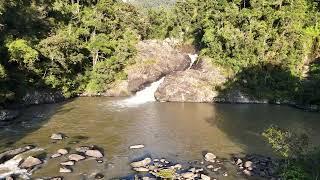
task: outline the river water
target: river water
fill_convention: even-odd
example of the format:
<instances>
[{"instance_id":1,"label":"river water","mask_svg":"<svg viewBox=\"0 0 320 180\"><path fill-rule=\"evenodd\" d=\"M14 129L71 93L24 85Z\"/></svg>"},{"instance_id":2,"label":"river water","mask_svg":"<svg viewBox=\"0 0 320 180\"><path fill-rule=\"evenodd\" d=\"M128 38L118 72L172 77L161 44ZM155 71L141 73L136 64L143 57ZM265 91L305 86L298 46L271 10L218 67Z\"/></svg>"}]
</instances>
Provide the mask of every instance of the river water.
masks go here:
<instances>
[{"instance_id":1,"label":"river water","mask_svg":"<svg viewBox=\"0 0 320 180\"><path fill-rule=\"evenodd\" d=\"M220 158L230 158L231 154L246 153L255 153L272 156L273 152L261 136L262 131L272 125L292 129L298 131L307 132L310 136L313 144L319 144L320 134L320 114L306 112L285 106L265 105L241 105L219 104L183 103L170 103L150 102L133 106L119 106L119 102L124 102L120 99L110 98L75 98L67 102L57 104L34 106L27 109L15 124L1 127L0 136L0 151L13 147L19 147L26 144L34 144L44 149L50 155L60 148L67 147L73 149L81 145L97 145L105 150L105 163L99 164L93 160L88 160L77 164L74 168L75 172L66 176L70 179L78 179L101 171L107 178L122 177L132 173L128 164L135 159L148 155L154 158L164 157L171 161L184 162L202 159L204 150L215 153ZM62 159L49 160L45 167L35 172L33 177L60 175L58 164ZM69 138L56 143L51 142L50 135L58 132L65 133ZM130 150L129 145L144 144L145 148L137 150ZM230 175L229 179L236 179Z\"/></svg>"}]
</instances>

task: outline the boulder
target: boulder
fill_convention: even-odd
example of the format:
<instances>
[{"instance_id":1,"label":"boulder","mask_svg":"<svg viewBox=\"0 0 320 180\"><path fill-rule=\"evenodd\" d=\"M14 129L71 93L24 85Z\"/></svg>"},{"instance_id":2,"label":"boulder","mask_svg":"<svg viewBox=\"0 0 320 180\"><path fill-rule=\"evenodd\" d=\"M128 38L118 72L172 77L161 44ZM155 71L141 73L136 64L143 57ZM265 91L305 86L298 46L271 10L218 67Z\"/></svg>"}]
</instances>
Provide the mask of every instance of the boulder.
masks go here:
<instances>
[{"instance_id":1,"label":"boulder","mask_svg":"<svg viewBox=\"0 0 320 180\"><path fill-rule=\"evenodd\" d=\"M85 146L80 146L82 147L77 147L75 150L80 153L84 153L89 150L91 149L91 147Z\"/></svg>"},{"instance_id":2,"label":"boulder","mask_svg":"<svg viewBox=\"0 0 320 180\"><path fill-rule=\"evenodd\" d=\"M73 161L68 161L60 163L60 165L65 166L72 166L76 163Z\"/></svg>"},{"instance_id":3,"label":"boulder","mask_svg":"<svg viewBox=\"0 0 320 180\"><path fill-rule=\"evenodd\" d=\"M247 161L244 163L244 167L248 168L253 166L253 162L249 161Z\"/></svg>"},{"instance_id":4,"label":"boulder","mask_svg":"<svg viewBox=\"0 0 320 180\"><path fill-rule=\"evenodd\" d=\"M85 157L81 155L76 154L72 154L68 156L68 159L72 161L77 161L75 162L80 161L82 160L86 158Z\"/></svg>"},{"instance_id":5,"label":"boulder","mask_svg":"<svg viewBox=\"0 0 320 180\"><path fill-rule=\"evenodd\" d=\"M51 155L51 158L56 158L62 156L62 154L58 153Z\"/></svg>"},{"instance_id":6,"label":"boulder","mask_svg":"<svg viewBox=\"0 0 320 180\"><path fill-rule=\"evenodd\" d=\"M204 158L206 161L214 163L216 158L216 156L212 153L209 153L205 154Z\"/></svg>"},{"instance_id":7,"label":"boulder","mask_svg":"<svg viewBox=\"0 0 320 180\"><path fill-rule=\"evenodd\" d=\"M192 172L184 172L186 173L182 173L181 176L186 179L194 179L196 175Z\"/></svg>"},{"instance_id":8,"label":"boulder","mask_svg":"<svg viewBox=\"0 0 320 180\"><path fill-rule=\"evenodd\" d=\"M158 80L162 77L172 73L176 71L182 71L188 68L191 61L187 54L182 53L175 49L170 43L161 41L153 40L147 40L137 43L137 55L135 59L136 63L126 68L127 79L117 81L110 86L106 88L106 92L105 92L100 95L109 96L129 96L142 89L146 86Z\"/></svg>"},{"instance_id":9,"label":"boulder","mask_svg":"<svg viewBox=\"0 0 320 180\"><path fill-rule=\"evenodd\" d=\"M73 171L72 168L66 166L64 167L60 167L59 173L60 172L61 173L71 173Z\"/></svg>"},{"instance_id":10,"label":"boulder","mask_svg":"<svg viewBox=\"0 0 320 180\"><path fill-rule=\"evenodd\" d=\"M202 174L201 173L200 178L203 180L210 180L211 178L209 176Z\"/></svg>"},{"instance_id":11,"label":"boulder","mask_svg":"<svg viewBox=\"0 0 320 180\"><path fill-rule=\"evenodd\" d=\"M62 140L64 137L65 136L61 133L56 133L52 134L50 138L54 140Z\"/></svg>"},{"instance_id":12,"label":"boulder","mask_svg":"<svg viewBox=\"0 0 320 180\"><path fill-rule=\"evenodd\" d=\"M87 150L85 153L85 155L96 158L102 158L103 156L103 154L98 150Z\"/></svg>"},{"instance_id":13,"label":"boulder","mask_svg":"<svg viewBox=\"0 0 320 180\"><path fill-rule=\"evenodd\" d=\"M132 162L130 165L135 168L139 167L143 167L151 163L152 162L151 158L146 158L140 161Z\"/></svg>"},{"instance_id":14,"label":"boulder","mask_svg":"<svg viewBox=\"0 0 320 180\"><path fill-rule=\"evenodd\" d=\"M60 149L56 152L61 154L64 155L68 154L68 150L66 149Z\"/></svg>"},{"instance_id":15,"label":"boulder","mask_svg":"<svg viewBox=\"0 0 320 180\"><path fill-rule=\"evenodd\" d=\"M30 156L26 158L20 166L22 168L28 169L34 167L34 166L42 164L42 161L40 159Z\"/></svg>"},{"instance_id":16,"label":"boulder","mask_svg":"<svg viewBox=\"0 0 320 180\"><path fill-rule=\"evenodd\" d=\"M1 164L10 159L14 157L19 154L26 152L32 149L34 149L34 146L28 145L30 146L27 146L20 148L10 150L0 153L0 164Z\"/></svg>"},{"instance_id":17,"label":"boulder","mask_svg":"<svg viewBox=\"0 0 320 180\"><path fill-rule=\"evenodd\" d=\"M219 68L215 67L209 63L207 59L199 59L198 65L194 65L192 68L185 71L180 71L169 75L165 78L163 83L160 85L155 94L156 100L163 102L213 102L216 97L218 97L219 93L216 89L216 87L221 86L226 81L226 77L222 73Z\"/></svg>"}]
</instances>

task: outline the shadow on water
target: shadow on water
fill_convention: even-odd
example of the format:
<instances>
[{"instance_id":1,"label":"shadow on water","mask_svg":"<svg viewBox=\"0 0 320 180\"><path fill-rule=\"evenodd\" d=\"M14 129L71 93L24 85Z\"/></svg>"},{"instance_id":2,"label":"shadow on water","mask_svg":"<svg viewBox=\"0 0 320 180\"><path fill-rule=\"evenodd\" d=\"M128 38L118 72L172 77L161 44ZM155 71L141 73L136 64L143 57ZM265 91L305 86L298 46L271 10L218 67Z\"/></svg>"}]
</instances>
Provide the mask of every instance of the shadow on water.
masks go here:
<instances>
[{"instance_id":1,"label":"shadow on water","mask_svg":"<svg viewBox=\"0 0 320 180\"><path fill-rule=\"evenodd\" d=\"M35 132L46 124L51 118L54 114L58 113L67 113L73 109L68 109L62 108L64 105L73 100L69 100L64 102L55 104L47 104L30 106L23 110L21 114L18 118L5 123L0 124L1 131L0 132L0 151L15 147L17 142L22 139L29 134ZM23 144L30 144L37 145L37 142L23 142Z\"/></svg>"},{"instance_id":2,"label":"shadow on water","mask_svg":"<svg viewBox=\"0 0 320 180\"><path fill-rule=\"evenodd\" d=\"M226 133L231 139L242 146L248 152L252 153L265 151L268 155L272 150L268 148L261 135L263 131L272 125L291 130L305 132L310 135L311 139L318 145L317 140L320 137L318 133L320 125L319 113L304 112L300 110L285 106L271 105L266 104L254 105L242 104L244 105L228 104L220 104L215 107L217 112L214 123L211 119L206 120L212 124L216 125L220 129ZM310 64L310 69L303 79L294 75L290 70L279 65L267 64L258 65L250 67L244 69L224 85L225 87L220 91L220 95L224 96L235 90L239 90L253 99L258 100L267 100L272 103L278 102L282 102L286 103L293 102L304 105L304 104L319 105L320 64L316 61ZM249 145L255 144L255 148Z\"/></svg>"}]
</instances>

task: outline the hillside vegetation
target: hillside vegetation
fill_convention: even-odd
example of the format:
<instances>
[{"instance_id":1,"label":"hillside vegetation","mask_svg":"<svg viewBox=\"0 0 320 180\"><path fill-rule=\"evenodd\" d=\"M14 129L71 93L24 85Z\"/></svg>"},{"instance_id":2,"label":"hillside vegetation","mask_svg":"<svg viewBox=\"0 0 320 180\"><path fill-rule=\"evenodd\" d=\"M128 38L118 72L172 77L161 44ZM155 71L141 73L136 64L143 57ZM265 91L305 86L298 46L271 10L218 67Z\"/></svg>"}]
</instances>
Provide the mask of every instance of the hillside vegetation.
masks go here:
<instances>
[{"instance_id":1,"label":"hillside vegetation","mask_svg":"<svg viewBox=\"0 0 320 180\"><path fill-rule=\"evenodd\" d=\"M125 79L126 75L123 70L126 66L135 63L136 50L135 46L138 41L146 39L163 39L169 37L183 39L185 43L194 44L199 50L201 56L211 57L213 63L224 68L234 84L261 98L280 98L292 100L307 104L319 104L320 100L319 85L320 77L319 66L320 46L319 1L315 0L236 0L230 1L194 0L178 1L173 6L142 9L136 2L145 7L169 3L158 1L136 1L132 4L114 0L52 0L48 1L40 0L0 0L0 6L0 92L1 105L18 99L27 89L49 89L62 91L67 97L86 92L96 93L105 91L110 83L118 79Z\"/></svg>"}]
</instances>

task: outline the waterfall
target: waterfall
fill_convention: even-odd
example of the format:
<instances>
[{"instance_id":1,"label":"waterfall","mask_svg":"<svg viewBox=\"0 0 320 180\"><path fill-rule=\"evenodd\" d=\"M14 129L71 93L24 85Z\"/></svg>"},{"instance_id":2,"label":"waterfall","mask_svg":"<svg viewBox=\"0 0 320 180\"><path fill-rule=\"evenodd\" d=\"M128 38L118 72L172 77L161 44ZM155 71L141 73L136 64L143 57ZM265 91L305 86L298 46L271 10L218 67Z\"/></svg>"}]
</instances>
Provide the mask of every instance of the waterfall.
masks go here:
<instances>
[{"instance_id":1,"label":"waterfall","mask_svg":"<svg viewBox=\"0 0 320 180\"><path fill-rule=\"evenodd\" d=\"M151 85L140 91L139 91L133 96L129 98L116 103L118 105L126 107L135 106L149 102L153 102L156 101L154 94L160 85L164 80L165 77L162 77L161 79L157 81L152 83ZM197 60L198 56L197 54L188 54L191 60L191 62L188 69L190 69L196 60Z\"/></svg>"},{"instance_id":2,"label":"waterfall","mask_svg":"<svg viewBox=\"0 0 320 180\"><path fill-rule=\"evenodd\" d=\"M198 58L198 54L188 54L189 58L190 56L191 61L190 65L188 69L191 69L192 66Z\"/></svg>"}]
</instances>

